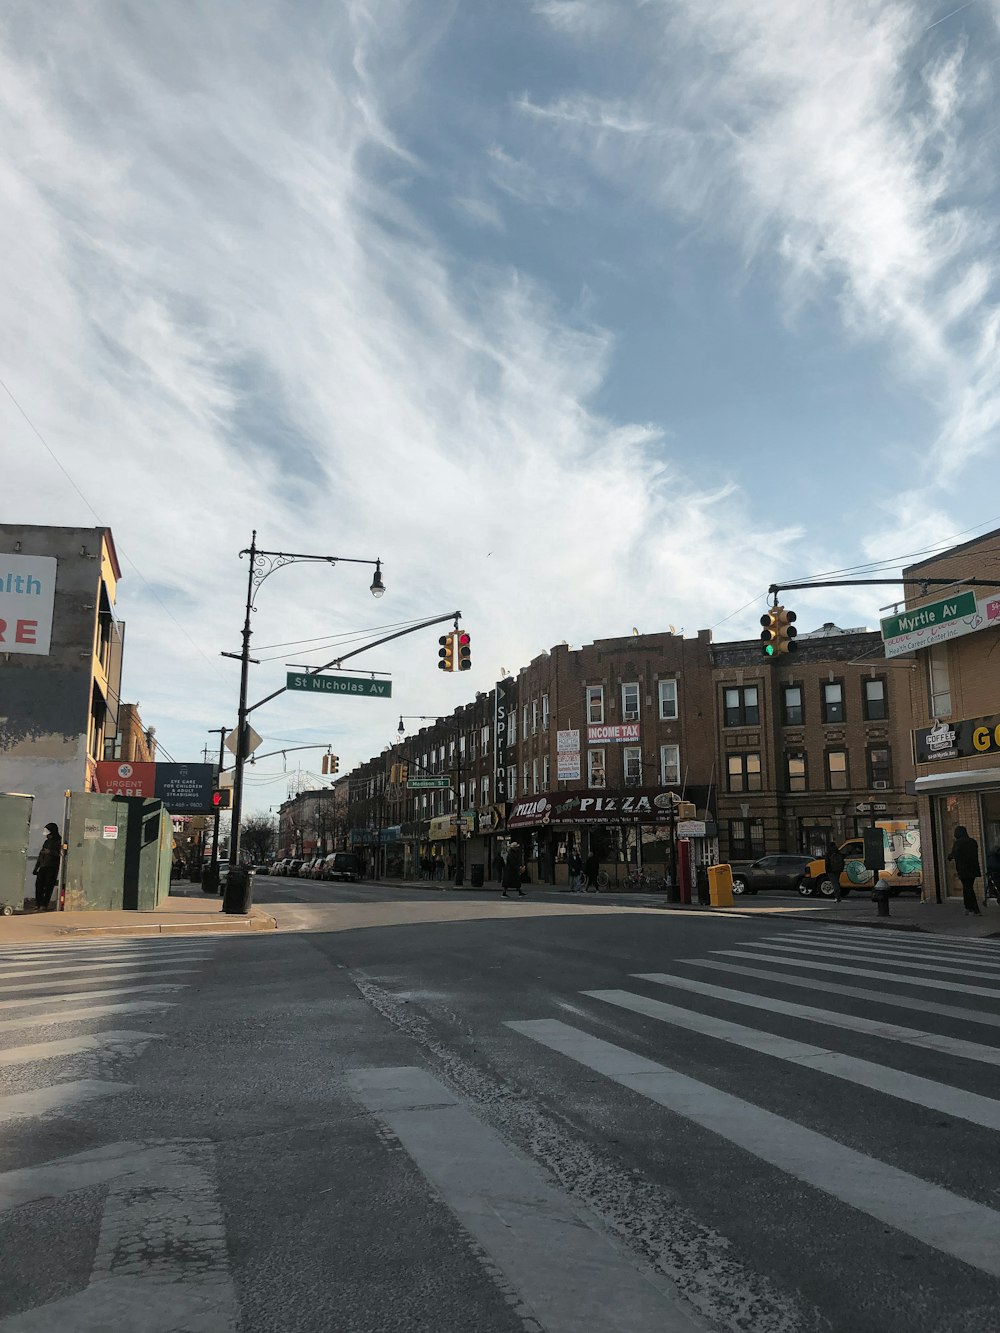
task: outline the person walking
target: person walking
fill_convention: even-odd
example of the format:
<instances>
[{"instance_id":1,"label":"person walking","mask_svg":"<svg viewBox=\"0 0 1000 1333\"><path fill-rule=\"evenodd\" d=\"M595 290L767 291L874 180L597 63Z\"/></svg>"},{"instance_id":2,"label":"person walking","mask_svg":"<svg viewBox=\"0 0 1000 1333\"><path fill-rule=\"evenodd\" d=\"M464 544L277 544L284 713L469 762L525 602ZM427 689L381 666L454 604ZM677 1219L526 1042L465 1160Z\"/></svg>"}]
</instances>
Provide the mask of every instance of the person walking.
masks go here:
<instances>
[{"instance_id":1,"label":"person walking","mask_svg":"<svg viewBox=\"0 0 1000 1333\"><path fill-rule=\"evenodd\" d=\"M584 870L586 877L588 886L595 892L599 892L598 882L598 877L600 870L600 860L596 851L591 848L584 864Z\"/></svg>"},{"instance_id":2,"label":"person walking","mask_svg":"<svg viewBox=\"0 0 1000 1333\"><path fill-rule=\"evenodd\" d=\"M843 891L841 885L841 877L845 864L845 858L837 845L830 839L824 853L825 863L825 875L833 884L835 888L835 900L839 903L843 901Z\"/></svg>"},{"instance_id":3,"label":"person walking","mask_svg":"<svg viewBox=\"0 0 1000 1333\"><path fill-rule=\"evenodd\" d=\"M506 852L501 883L502 887L502 897L506 898L509 889L516 889L519 896L526 896L521 886L521 853L519 845L513 842Z\"/></svg>"},{"instance_id":4,"label":"person walking","mask_svg":"<svg viewBox=\"0 0 1000 1333\"><path fill-rule=\"evenodd\" d=\"M570 853L568 859L569 892L574 893L581 892L580 879L583 868L583 863L578 851L574 848Z\"/></svg>"},{"instance_id":5,"label":"person walking","mask_svg":"<svg viewBox=\"0 0 1000 1333\"><path fill-rule=\"evenodd\" d=\"M978 844L968 833L965 826L959 825L955 828L953 845L947 859L954 862L956 874L962 886L966 914L981 915L975 888L975 880L981 876Z\"/></svg>"},{"instance_id":6,"label":"person walking","mask_svg":"<svg viewBox=\"0 0 1000 1333\"><path fill-rule=\"evenodd\" d=\"M986 876L984 892L984 898L987 902L991 896L1000 904L1000 845L995 845L986 853Z\"/></svg>"},{"instance_id":7,"label":"person walking","mask_svg":"<svg viewBox=\"0 0 1000 1333\"><path fill-rule=\"evenodd\" d=\"M41 911L49 910L53 892L57 882L62 850L62 841L59 827L54 823L50 823L45 826L46 836L39 851L34 868L36 910Z\"/></svg>"}]
</instances>

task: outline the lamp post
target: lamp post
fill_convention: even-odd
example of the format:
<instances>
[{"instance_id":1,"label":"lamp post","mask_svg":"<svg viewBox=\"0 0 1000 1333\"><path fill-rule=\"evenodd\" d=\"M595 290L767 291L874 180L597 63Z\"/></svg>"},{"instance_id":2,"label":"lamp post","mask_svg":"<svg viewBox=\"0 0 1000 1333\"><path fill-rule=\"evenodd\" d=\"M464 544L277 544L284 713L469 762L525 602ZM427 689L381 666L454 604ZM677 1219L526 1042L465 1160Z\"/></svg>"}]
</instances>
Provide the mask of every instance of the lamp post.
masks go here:
<instances>
[{"instance_id":1,"label":"lamp post","mask_svg":"<svg viewBox=\"0 0 1000 1333\"><path fill-rule=\"evenodd\" d=\"M456 865L454 883L456 888L464 887L464 851L462 837L463 832L462 825L463 814L461 797L462 765L461 726L456 723L455 739L456 763L456 785L453 795L458 805L458 811L456 827ZM408 720L423 720L438 721L437 717L426 715L400 715L397 731L400 736L405 733L404 717Z\"/></svg>"},{"instance_id":2,"label":"lamp post","mask_svg":"<svg viewBox=\"0 0 1000 1333\"><path fill-rule=\"evenodd\" d=\"M296 563L321 563L333 565L340 563L356 563L376 566L369 592L377 599L386 592L382 579L380 558L373 560L264 550L256 547L256 530L254 530L250 547L240 551L240 557L249 556L247 596L240 654L226 653L222 655L239 659L241 670L236 751L233 788L230 851L231 870L239 870L240 844L240 831L243 797L243 773L248 751L248 685L250 657L251 615L255 608L256 595L264 581L279 568ZM236 875L233 880L239 885L241 879Z\"/></svg>"}]
</instances>

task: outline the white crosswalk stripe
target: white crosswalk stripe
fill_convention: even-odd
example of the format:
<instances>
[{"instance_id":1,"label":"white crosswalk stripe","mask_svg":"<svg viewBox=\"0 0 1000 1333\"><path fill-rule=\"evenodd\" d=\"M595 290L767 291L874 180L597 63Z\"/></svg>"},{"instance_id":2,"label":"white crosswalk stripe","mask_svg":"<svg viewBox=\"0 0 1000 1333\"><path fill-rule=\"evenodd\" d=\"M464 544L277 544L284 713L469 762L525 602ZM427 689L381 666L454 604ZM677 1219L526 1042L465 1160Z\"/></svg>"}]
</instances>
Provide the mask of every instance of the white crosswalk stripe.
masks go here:
<instances>
[{"instance_id":1,"label":"white crosswalk stripe","mask_svg":"<svg viewBox=\"0 0 1000 1333\"><path fill-rule=\"evenodd\" d=\"M986 1071L1000 1067L1000 953L948 941L857 937L860 932L848 928L834 932L815 930L747 938L737 947L711 950L710 957L673 958L668 970L631 974L631 988L586 989L579 994L598 1008L562 1005L578 1016L572 1023L550 1017L506 1022L508 1029L718 1135L792 1179L808 1185L926 1245L994 1277L1000 1277L1000 1210L947 1188L942 1180L924 1180L919 1158L914 1172L858 1151L828 1127L830 1098L820 1090L830 1078L886 1099L885 1123L906 1122L905 1104L969 1126L968 1133L1000 1134L1000 1101L991 1095ZM783 1067L782 1088L792 1079L804 1081L789 1104L802 1107L803 1123L733 1094L701 1076L705 1068L723 1070L721 1052L728 1048L763 1062L761 1073ZM629 1027L616 1022L614 1043L587 1030L587 1023L604 1024L608 1007L637 1019L636 1040L657 1045L656 1025L710 1042L711 1059L698 1061L695 1078L678 1066L693 1048L670 1039L663 1049L678 1054L662 1062L630 1049ZM962 1036L933 1030L934 1020L961 1024ZM877 981L879 987L844 984L852 976ZM884 1013L905 1009L907 1019L887 1020ZM800 1000L785 997L788 988L810 993ZM914 1059L923 1062L921 1072L904 1067ZM752 1086L775 1086L772 1074ZM980 1042L967 1035L974 1026L984 1037ZM951 1004L933 997L947 991ZM660 988L660 997L645 992L648 987Z\"/></svg>"},{"instance_id":2,"label":"white crosswalk stripe","mask_svg":"<svg viewBox=\"0 0 1000 1333\"><path fill-rule=\"evenodd\" d=\"M54 1161L24 1165L0 1174L0 1213L34 1201L52 1200L97 1185L106 1187L92 1216L96 1246L90 1283L81 1290L38 1307L0 1318L1 1333L140 1328L156 1333L198 1329L200 1333L236 1333L239 1312L228 1269L224 1225L214 1183L214 1160L210 1144L187 1140L179 1143L120 1143ZM0 1121L11 1144L30 1141L35 1122L60 1117L93 1117L100 1102L112 1102L133 1087L120 1076L153 1043L168 1040L154 1025L170 1011L182 991L215 956L219 942L187 939L174 941L110 941L0 949Z\"/></svg>"}]
</instances>

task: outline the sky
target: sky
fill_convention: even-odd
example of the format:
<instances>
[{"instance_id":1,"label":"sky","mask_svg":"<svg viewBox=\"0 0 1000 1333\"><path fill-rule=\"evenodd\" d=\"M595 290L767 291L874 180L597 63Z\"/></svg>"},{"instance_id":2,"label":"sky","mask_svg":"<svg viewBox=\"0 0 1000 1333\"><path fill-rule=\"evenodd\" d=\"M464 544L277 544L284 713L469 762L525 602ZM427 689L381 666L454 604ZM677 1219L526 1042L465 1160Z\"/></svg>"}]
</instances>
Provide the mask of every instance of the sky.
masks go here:
<instances>
[{"instance_id":1,"label":"sky","mask_svg":"<svg viewBox=\"0 0 1000 1333\"><path fill-rule=\"evenodd\" d=\"M998 239L1000 0L502 0L170 0L7 1L0 15L0 430L5 521L111 527L124 568L117 611L127 623L124 692L177 761L200 758L210 729L235 722L239 651L251 532L267 550L382 561L386 596L370 598L371 565L297 563L262 583L253 619L251 701L282 686L287 663L316 665L395 626L460 610L474 647L471 673L437 672L437 629L426 629L359 657L357 668L392 674L392 699L317 699L286 693L251 717L274 756L249 770L249 807L266 810L319 770L318 750L290 752L291 745L331 745L344 771L395 741L399 715L443 715L558 642L711 627L717 640L757 636L768 584L817 578L881 561L890 577L904 559L1000 525L1000 250ZM897 590L848 587L786 594L804 631L828 622L872 627Z\"/></svg>"}]
</instances>

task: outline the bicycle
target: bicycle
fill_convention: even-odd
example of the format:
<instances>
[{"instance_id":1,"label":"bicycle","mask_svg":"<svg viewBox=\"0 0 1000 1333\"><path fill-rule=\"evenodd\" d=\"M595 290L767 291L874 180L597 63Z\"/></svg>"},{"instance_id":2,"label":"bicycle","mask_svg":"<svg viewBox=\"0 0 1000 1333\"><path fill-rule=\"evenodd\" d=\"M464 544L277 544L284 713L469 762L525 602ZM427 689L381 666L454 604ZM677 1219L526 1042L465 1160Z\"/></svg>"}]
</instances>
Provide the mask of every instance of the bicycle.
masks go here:
<instances>
[{"instance_id":1,"label":"bicycle","mask_svg":"<svg viewBox=\"0 0 1000 1333\"><path fill-rule=\"evenodd\" d=\"M580 876L580 884L583 891L587 893L594 893L599 892L608 888L610 884L610 880L608 874L603 871L599 871L596 877L596 881L592 884L589 877L585 873Z\"/></svg>"}]
</instances>

